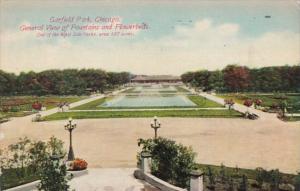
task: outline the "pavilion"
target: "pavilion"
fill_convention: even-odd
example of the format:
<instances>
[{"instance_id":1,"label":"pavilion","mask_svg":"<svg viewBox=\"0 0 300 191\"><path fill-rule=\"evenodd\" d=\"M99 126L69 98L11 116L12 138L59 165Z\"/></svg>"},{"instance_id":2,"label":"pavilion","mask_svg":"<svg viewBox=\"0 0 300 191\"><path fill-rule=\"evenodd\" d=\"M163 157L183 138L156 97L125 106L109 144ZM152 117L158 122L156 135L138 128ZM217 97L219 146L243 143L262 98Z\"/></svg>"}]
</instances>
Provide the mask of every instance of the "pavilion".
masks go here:
<instances>
[{"instance_id":1,"label":"pavilion","mask_svg":"<svg viewBox=\"0 0 300 191\"><path fill-rule=\"evenodd\" d=\"M166 75L138 75L131 79L131 83L178 83L182 82L180 77L176 76Z\"/></svg>"}]
</instances>

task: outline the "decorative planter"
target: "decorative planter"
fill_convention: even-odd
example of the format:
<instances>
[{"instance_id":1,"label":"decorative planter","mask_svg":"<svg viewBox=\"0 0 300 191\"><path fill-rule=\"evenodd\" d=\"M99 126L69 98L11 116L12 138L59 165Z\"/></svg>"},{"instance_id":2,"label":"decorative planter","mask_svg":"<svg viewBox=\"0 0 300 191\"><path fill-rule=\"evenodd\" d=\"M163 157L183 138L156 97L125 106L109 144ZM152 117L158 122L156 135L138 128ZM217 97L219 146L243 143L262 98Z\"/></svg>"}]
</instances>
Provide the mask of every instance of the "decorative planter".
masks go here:
<instances>
[{"instance_id":1,"label":"decorative planter","mask_svg":"<svg viewBox=\"0 0 300 191\"><path fill-rule=\"evenodd\" d=\"M72 174L71 175L73 178L80 177L80 176L88 174L88 169L84 169L86 170L74 171L67 171L68 174Z\"/></svg>"}]
</instances>

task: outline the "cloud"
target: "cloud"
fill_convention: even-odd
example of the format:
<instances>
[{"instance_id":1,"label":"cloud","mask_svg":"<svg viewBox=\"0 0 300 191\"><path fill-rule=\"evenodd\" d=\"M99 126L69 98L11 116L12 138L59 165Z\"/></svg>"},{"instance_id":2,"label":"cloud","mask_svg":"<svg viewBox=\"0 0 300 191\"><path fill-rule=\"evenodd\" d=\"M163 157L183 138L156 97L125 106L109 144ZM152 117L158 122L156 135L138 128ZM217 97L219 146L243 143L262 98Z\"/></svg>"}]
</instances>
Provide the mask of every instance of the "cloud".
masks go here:
<instances>
[{"instance_id":1,"label":"cloud","mask_svg":"<svg viewBox=\"0 0 300 191\"><path fill-rule=\"evenodd\" d=\"M31 37L35 36L31 33L27 32L22 32L18 29L16 30L10 29L4 30L2 29L0 33L0 42L1 40L2 44L9 45L14 43L18 43L24 41L25 41ZM25 21L21 23L20 26L24 25L28 26L32 25L27 21Z\"/></svg>"},{"instance_id":2,"label":"cloud","mask_svg":"<svg viewBox=\"0 0 300 191\"><path fill-rule=\"evenodd\" d=\"M19 45L34 37L30 36L19 36L11 37L9 41L15 42L12 46L4 47L1 56L1 66L4 70L13 71L34 70L39 71L52 68L100 68L113 71L129 71L138 74L181 74L187 71L202 69L221 69L227 65L233 63L255 67L294 64L300 63L300 50L299 33L287 31L277 31L265 33L255 37L248 37L241 34L242 33L239 25L235 23L230 23L216 24L210 19L203 19L196 22L191 26L176 26L172 34L155 39L144 39L134 42L129 39L107 38L107 40L93 40L95 43L89 43L83 39L77 42L72 39L66 39L51 43L47 41L36 43L26 47Z\"/></svg>"}]
</instances>

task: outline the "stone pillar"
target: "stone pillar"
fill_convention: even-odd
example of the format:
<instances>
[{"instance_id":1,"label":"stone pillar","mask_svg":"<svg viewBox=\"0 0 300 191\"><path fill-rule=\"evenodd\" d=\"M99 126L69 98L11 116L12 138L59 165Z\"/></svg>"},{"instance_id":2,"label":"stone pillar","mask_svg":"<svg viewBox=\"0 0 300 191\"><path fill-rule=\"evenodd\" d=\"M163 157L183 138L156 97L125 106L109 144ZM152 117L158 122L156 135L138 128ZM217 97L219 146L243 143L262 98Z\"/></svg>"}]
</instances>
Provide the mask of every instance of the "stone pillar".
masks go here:
<instances>
[{"instance_id":1,"label":"stone pillar","mask_svg":"<svg viewBox=\"0 0 300 191\"><path fill-rule=\"evenodd\" d=\"M202 171L198 170L193 170L190 174L191 178L190 179L190 191L202 191L204 190L203 179L204 175Z\"/></svg>"},{"instance_id":2,"label":"stone pillar","mask_svg":"<svg viewBox=\"0 0 300 191\"><path fill-rule=\"evenodd\" d=\"M141 164L142 168L142 171L145 173L149 173L151 172L150 167L151 154L148 152L142 152L141 154L142 166Z\"/></svg>"}]
</instances>

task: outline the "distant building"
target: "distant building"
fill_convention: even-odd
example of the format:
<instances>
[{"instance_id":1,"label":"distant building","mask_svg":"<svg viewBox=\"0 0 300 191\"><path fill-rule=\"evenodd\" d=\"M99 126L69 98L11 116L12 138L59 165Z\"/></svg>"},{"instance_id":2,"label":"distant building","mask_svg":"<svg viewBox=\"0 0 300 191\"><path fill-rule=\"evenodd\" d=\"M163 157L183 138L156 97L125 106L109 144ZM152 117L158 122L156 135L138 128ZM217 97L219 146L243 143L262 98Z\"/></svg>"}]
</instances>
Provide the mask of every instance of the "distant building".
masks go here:
<instances>
[{"instance_id":1,"label":"distant building","mask_svg":"<svg viewBox=\"0 0 300 191\"><path fill-rule=\"evenodd\" d=\"M180 77L176 76L166 75L138 75L131 79L131 83L178 83L182 82Z\"/></svg>"}]
</instances>

